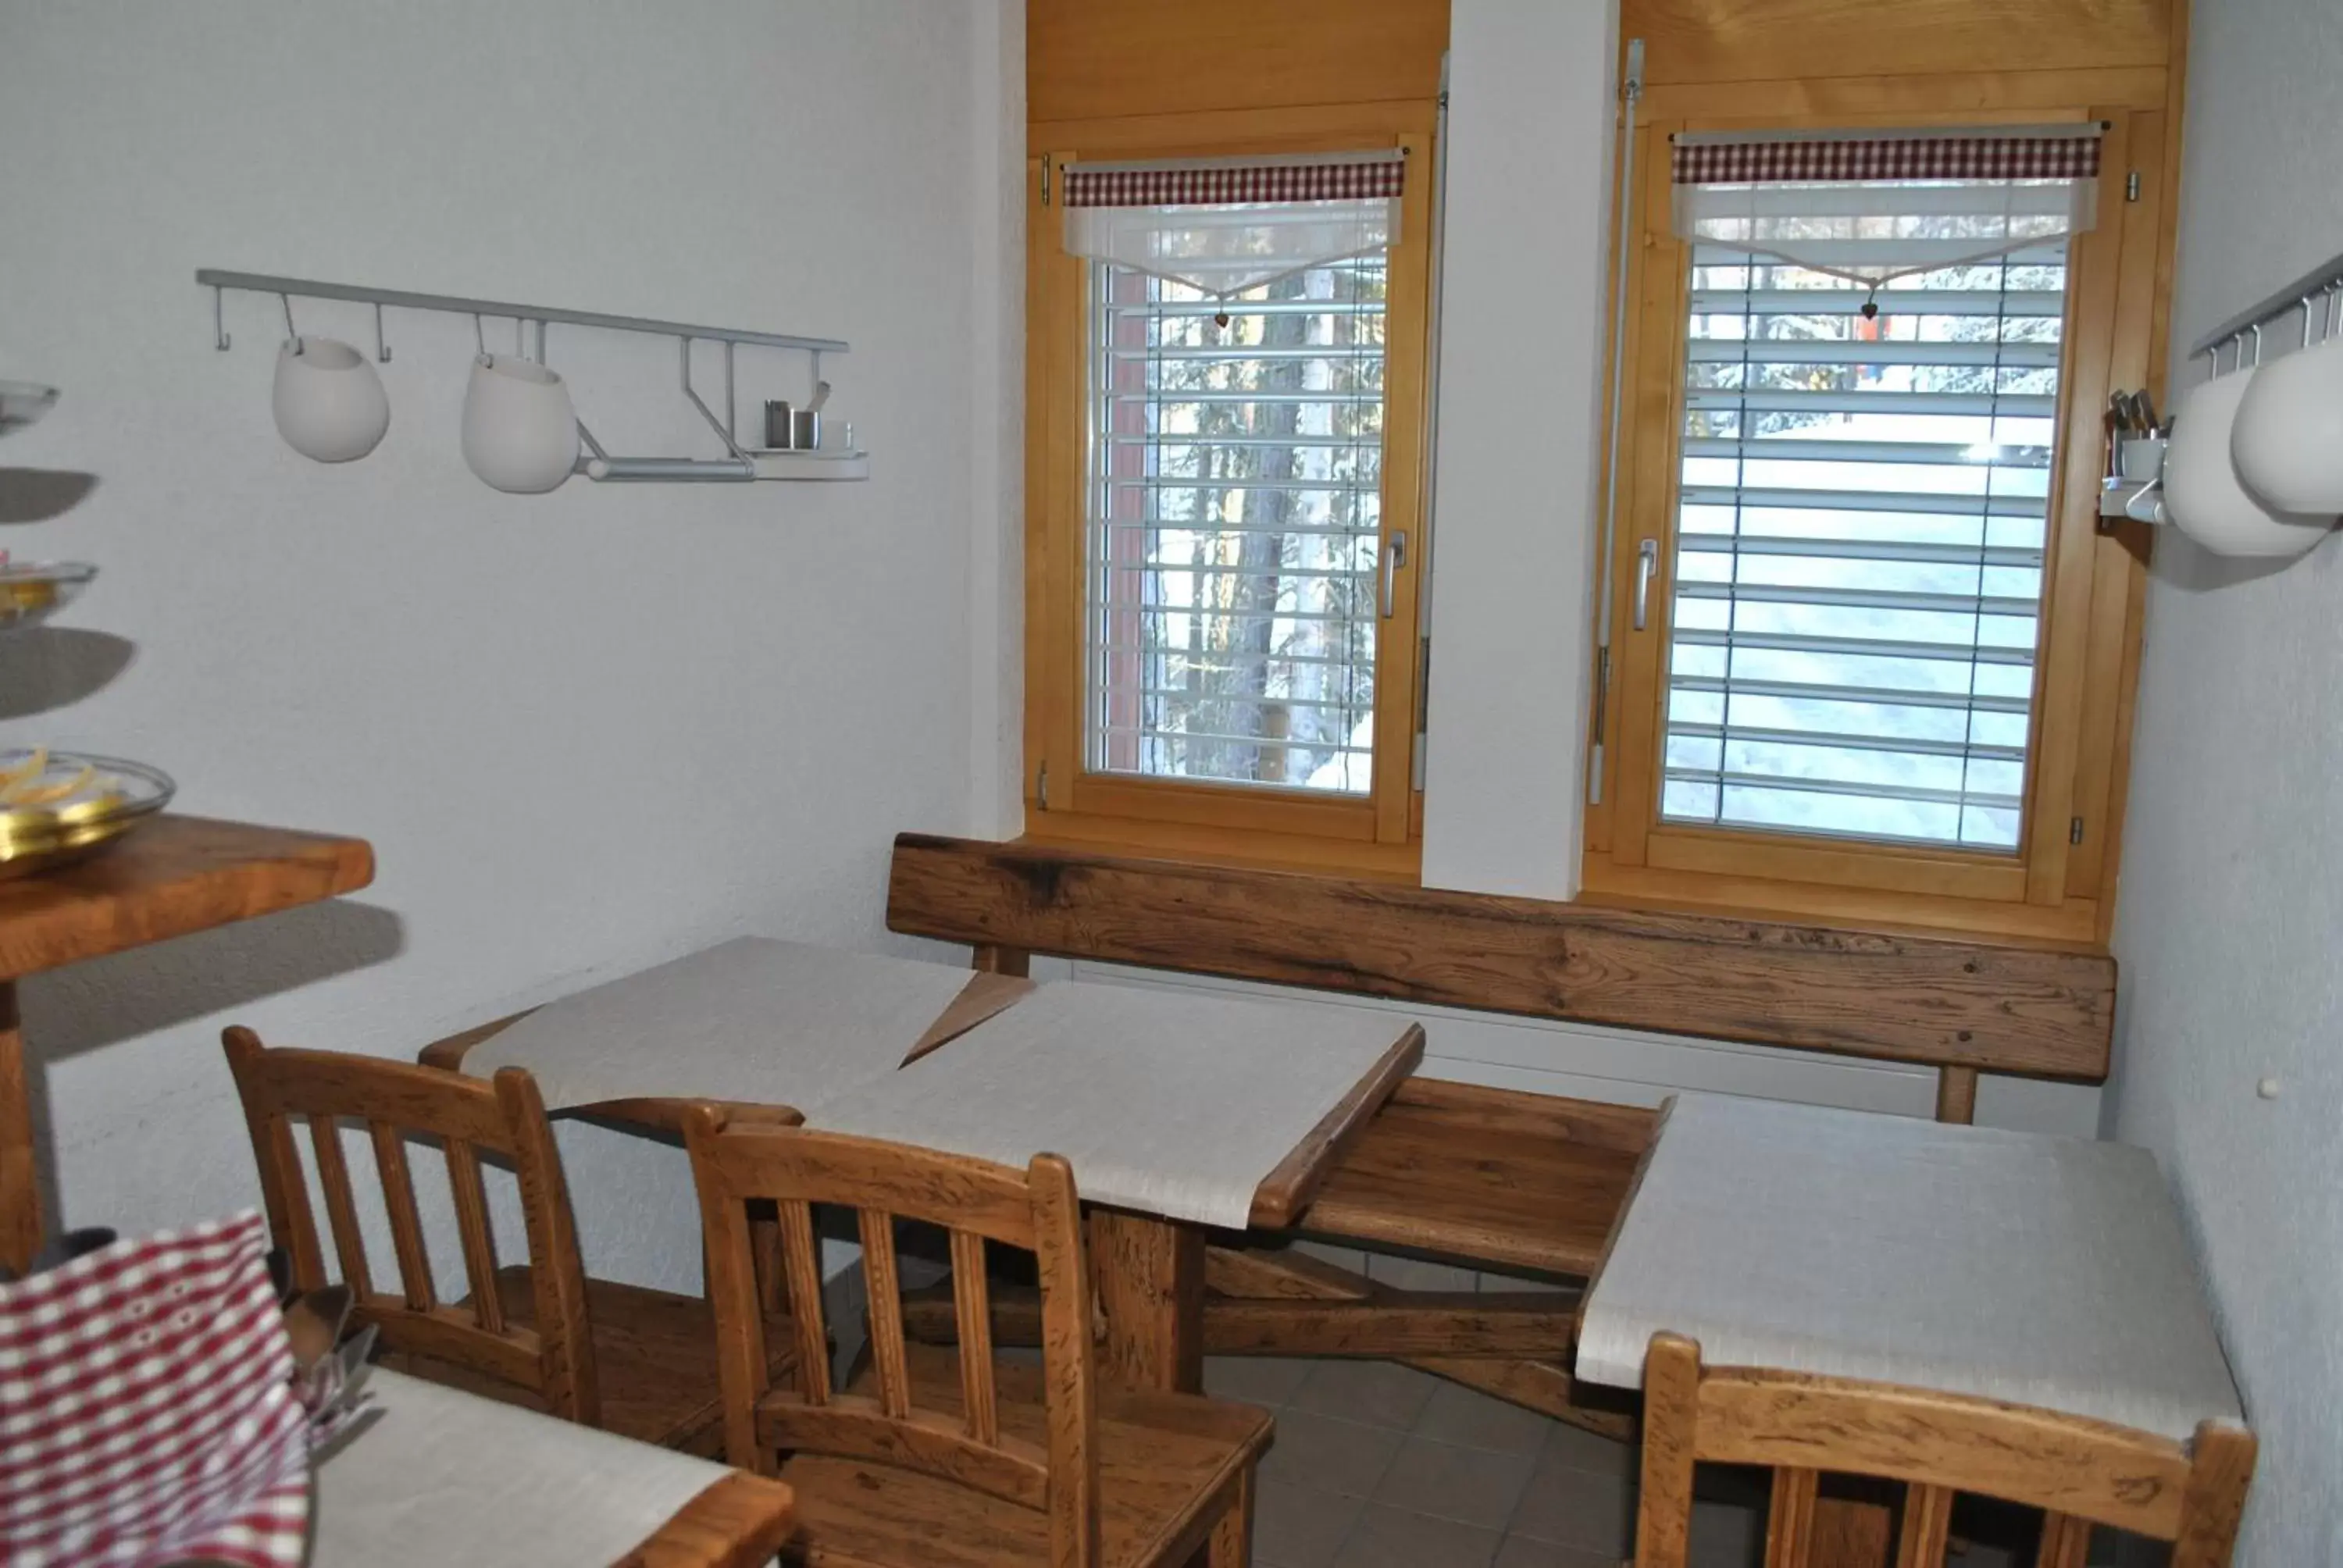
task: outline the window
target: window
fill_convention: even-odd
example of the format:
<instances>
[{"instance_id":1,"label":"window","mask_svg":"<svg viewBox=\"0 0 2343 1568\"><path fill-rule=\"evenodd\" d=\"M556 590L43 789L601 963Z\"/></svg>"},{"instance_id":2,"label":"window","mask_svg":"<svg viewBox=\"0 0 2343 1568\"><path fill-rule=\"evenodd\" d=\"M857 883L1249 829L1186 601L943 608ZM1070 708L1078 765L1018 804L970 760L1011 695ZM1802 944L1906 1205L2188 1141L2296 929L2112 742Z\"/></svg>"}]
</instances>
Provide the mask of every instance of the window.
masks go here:
<instances>
[{"instance_id":1,"label":"window","mask_svg":"<svg viewBox=\"0 0 2343 1568\"><path fill-rule=\"evenodd\" d=\"M1104 260L1093 263L1089 467L1092 488L1085 564L1091 584L1085 749L1090 770L1365 796L1373 787L1387 262L1380 253L1311 267L1227 298Z\"/></svg>"},{"instance_id":2,"label":"window","mask_svg":"<svg viewBox=\"0 0 2343 1568\"><path fill-rule=\"evenodd\" d=\"M1852 265L1909 269L1883 286L1746 251L1694 243L1692 252L1661 811L1663 820L2016 852L2018 848L2049 508L2067 273L2064 237L1994 256L1936 266L1929 251L1988 244L2007 223L2004 188L1912 181L1862 190L1863 213L1822 216L1818 191L1791 187L1755 227L1855 231L1849 237L1798 246Z\"/></svg>"},{"instance_id":3,"label":"window","mask_svg":"<svg viewBox=\"0 0 2343 1568\"><path fill-rule=\"evenodd\" d=\"M1029 551L1029 833L1150 845L1165 824L1252 838L1255 851L1307 862L1393 869L1408 851L1418 652L1415 621L1429 240L1423 134L1389 123L1424 116L1415 105L1362 111L1383 125L1301 146L1167 149L1161 156L1051 155L1054 208L1034 208L1031 368L1041 427L1028 490L1039 512Z\"/></svg>"},{"instance_id":4,"label":"window","mask_svg":"<svg viewBox=\"0 0 2343 1568\"><path fill-rule=\"evenodd\" d=\"M1603 800L1589 815L1587 882L1594 890L2082 936L2094 935L2111 817L2120 791L2118 721L2135 558L2097 528L2092 497L2104 452L2098 418L2119 351L2145 359L2145 338L2119 343L2114 304L2126 267L2155 270L2153 228L2097 226L2102 137L2140 157L2121 126L2078 116L2067 125L1843 131L1825 127L1697 133L1662 120L1644 146L1626 390ZM2009 903L2042 906L2033 917L1992 914Z\"/></svg>"}]
</instances>

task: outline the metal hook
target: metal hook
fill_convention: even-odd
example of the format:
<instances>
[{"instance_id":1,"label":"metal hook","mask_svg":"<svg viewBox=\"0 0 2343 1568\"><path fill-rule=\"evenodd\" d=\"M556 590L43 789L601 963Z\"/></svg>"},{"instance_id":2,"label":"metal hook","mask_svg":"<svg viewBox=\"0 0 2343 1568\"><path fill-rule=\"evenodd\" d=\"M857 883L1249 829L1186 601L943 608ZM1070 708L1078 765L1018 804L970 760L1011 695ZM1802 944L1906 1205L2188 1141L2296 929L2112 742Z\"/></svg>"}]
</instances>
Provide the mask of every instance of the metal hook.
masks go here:
<instances>
[{"instance_id":1,"label":"metal hook","mask_svg":"<svg viewBox=\"0 0 2343 1568\"><path fill-rule=\"evenodd\" d=\"M2301 347L2306 349L2312 346L2313 294L2307 294L2300 298L2299 303L2302 312L2301 337Z\"/></svg>"},{"instance_id":2,"label":"metal hook","mask_svg":"<svg viewBox=\"0 0 2343 1568\"><path fill-rule=\"evenodd\" d=\"M481 318L477 311L471 314L475 324L477 350L483 357L488 356L485 345L484 329Z\"/></svg>"},{"instance_id":3,"label":"metal hook","mask_svg":"<svg viewBox=\"0 0 2343 1568\"><path fill-rule=\"evenodd\" d=\"M548 322L543 318L539 318L535 322L536 353L536 362L543 366L548 362L547 348Z\"/></svg>"},{"instance_id":4,"label":"metal hook","mask_svg":"<svg viewBox=\"0 0 2343 1568\"><path fill-rule=\"evenodd\" d=\"M294 353L298 356L304 353L305 348L291 315L288 295L280 293L280 303L283 308L288 339L292 345Z\"/></svg>"},{"instance_id":5,"label":"metal hook","mask_svg":"<svg viewBox=\"0 0 2343 1568\"><path fill-rule=\"evenodd\" d=\"M214 290L215 296L215 313L216 351L226 352L231 347L231 338L224 326L224 288L216 286Z\"/></svg>"},{"instance_id":6,"label":"metal hook","mask_svg":"<svg viewBox=\"0 0 2343 1568\"><path fill-rule=\"evenodd\" d=\"M516 357L526 360L525 327L524 317L515 317L513 322L515 347L514 353Z\"/></svg>"},{"instance_id":7,"label":"metal hook","mask_svg":"<svg viewBox=\"0 0 2343 1568\"><path fill-rule=\"evenodd\" d=\"M2262 340L2264 328L2262 323L2256 323L2249 328L2254 343L2254 365L2258 369L2262 362Z\"/></svg>"},{"instance_id":8,"label":"metal hook","mask_svg":"<svg viewBox=\"0 0 2343 1568\"><path fill-rule=\"evenodd\" d=\"M377 344L377 361L383 363L389 363L394 357L385 337L384 328L383 307L377 301L374 306L375 329Z\"/></svg>"},{"instance_id":9,"label":"metal hook","mask_svg":"<svg viewBox=\"0 0 2343 1568\"><path fill-rule=\"evenodd\" d=\"M823 378L822 370L822 352L817 348L810 353L813 387L818 390Z\"/></svg>"}]
</instances>

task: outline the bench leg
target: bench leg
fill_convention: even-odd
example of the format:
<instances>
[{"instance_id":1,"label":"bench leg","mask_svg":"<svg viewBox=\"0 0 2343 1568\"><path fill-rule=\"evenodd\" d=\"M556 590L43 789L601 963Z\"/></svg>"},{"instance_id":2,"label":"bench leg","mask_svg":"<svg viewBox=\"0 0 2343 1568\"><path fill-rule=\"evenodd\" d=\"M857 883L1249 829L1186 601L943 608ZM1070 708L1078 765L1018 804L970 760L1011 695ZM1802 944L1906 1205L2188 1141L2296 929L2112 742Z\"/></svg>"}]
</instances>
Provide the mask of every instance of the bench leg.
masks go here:
<instances>
[{"instance_id":1,"label":"bench leg","mask_svg":"<svg viewBox=\"0 0 2343 1568\"><path fill-rule=\"evenodd\" d=\"M1618 1442L1634 1442L1639 1426L1631 1408L1588 1407L1567 1367L1556 1362L1522 1357L1413 1355L1396 1358L1402 1362ZM1207 1285L1225 1296L1405 1302L1408 1293L1375 1284L1342 1268L1309 1257L1212 1248L1207 1254ZM1209 1342L1212 1303L1205 1305Z\"/></svg>"}]
</instances>

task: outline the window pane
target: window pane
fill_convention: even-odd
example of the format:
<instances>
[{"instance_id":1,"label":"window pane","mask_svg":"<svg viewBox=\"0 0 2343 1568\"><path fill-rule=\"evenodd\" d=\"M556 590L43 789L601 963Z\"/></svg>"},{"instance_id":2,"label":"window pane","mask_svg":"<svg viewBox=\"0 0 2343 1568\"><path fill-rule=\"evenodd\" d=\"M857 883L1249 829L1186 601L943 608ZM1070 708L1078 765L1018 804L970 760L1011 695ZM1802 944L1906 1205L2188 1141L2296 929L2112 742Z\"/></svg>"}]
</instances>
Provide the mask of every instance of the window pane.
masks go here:
<instances>
[{"instance_id":1,"label":"window pane","mask_svg":"<svg viewBox=\"0 0 2343 1568\"><path fill-rule=\"evenodd\" d=\"M2015 852L2020 837L2061 358L2066 269L2063 243L1892 279L1878 290L1876 317L1862 315L1869 286L1782 261L1699 245L1694 253L1661 813L1664 820ZM1926 237L1949 220L1906 216L1898 233Z\"/></svg>"},{"instance_id":2,"label":"window pane","mask_svg":"<svg viewBox=\"0 0 2343 1568\"><path fill-rule=\"evenodd\" d=\"M1091 770L1248 784L1341 795L1366 795L1372 781L1383 405L1385 264L1381 256L1310 268L1222 301L1182 285L1103 262L1091 272L1085 754Z\"/></svg>"}]
</instances>

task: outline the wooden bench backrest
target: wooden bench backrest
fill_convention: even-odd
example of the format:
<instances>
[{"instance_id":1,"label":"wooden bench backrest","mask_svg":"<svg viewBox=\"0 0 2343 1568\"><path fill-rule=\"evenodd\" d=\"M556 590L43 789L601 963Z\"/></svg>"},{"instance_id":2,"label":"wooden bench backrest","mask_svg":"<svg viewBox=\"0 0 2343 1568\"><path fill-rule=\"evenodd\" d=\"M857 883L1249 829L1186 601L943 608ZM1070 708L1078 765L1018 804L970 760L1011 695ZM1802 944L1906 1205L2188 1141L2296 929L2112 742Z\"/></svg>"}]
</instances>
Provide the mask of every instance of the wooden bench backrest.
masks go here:
<instances>
[{"instance_id":1,"label":"wooden bench backrest","mask_svg":"<svg viewBox=\"0 0 2343 1568\"><path fill-rule=\"evenodd\" d=\"M702 1210L724 1402L727 1460L736 1467L771 1475L776 1449L837 1455L910 1467L1050 1514L1053 1563L1088 1568L1099 1559L1098 1461L1090 1286L1072 1171L1059 1155L1037 1154L1024 1171L955 1155L838 1134L737 1121L727 1107L699 1106L686 1113L685 1131ZM991 1319L983 1252L987 1240L1034 1252L1039 1269L1049 1430L1047 1449L1002 1431L993 1379ZM959 1415L915 1404L908 1359L893 1221L898 1216L940 1226L949 1231L960 1376ZM834 1391L830 1379L818 1241L810 1218L816 1202L855 1210L868 1293L867 1329L878 1391L875 1399ZM771 1389L759 1302L750 1203L777 1206L781 1259L798 1339L796 1390Z\"/></svg>"},{"instance_id":2,"label":"wooden bench backrest","mask_svg":"<svg viewBox=\"0 0 2343 1568\"><path fill-rule=\"evenodd\" d=\"M1907 1488L1896 1560L1900 1568L1944 1568L1952 1502L1962 1493L2016 1503L2046 1512L2036 1568L2082 1568L2093 1523L2175 1543L2173 1568L2226 1568L2255 1462L2256 1439L2244 1430L2206 1422L2187 1446L2158 1435L2046 1411L1930 1391L1762 1369L1703 1367L1698 1344L1680 1335L1654 1334L1645 1361L1643 1464L1635 1562L1638 1568L1685 1568L1696 1462L1773 1467L1775 1475L1767 1561L1783 1568L1803 1568L1808 1561L1817 1475L1850 1473L1904 1483Z\"/></svg>"},{"instance_id":3,"label":"wooden bench backrest","mask_svg":"<svg viewBox=\"0 0 2343 1568\"><path fill-rule=\"evenodd\" d=\"M342 1279L354 1292L354 1322L376 1324L385 1348L441 1361L536 1393L552 1413L594 1425L599 1421L598 1396L578 1250L558 1151L535 1081L520 1068L507 1068L491 1082L436 1069L352 1054L265 1047L253 1030L236 1025L222 1036L249 1125L273 1239L290 1254L295 1284L307 1291L327 1284L308 1188L291 1128L294 1119L306 1121ZM405 1148L410 1134L437 1139L444 1150L470 1300L467 1307L446 1306L437 1300ZM535 1324L525 1328L506 1322L497 1288L497 1261L479 1160L482 1151L509 1161L518 1179L531 1262ZM364 1122L369 1133L392 1240L398 1292L377 1292L363 1239L341 1134L344 1121Z\"/></svg>"},{"instance_id":4,"label":"wooden bench backrest","mask_svg":"<svg viewBox=\"0 0 2343 1568\"><path fill-rule=\"evenodd\" d=\"M904 833L894 841L888 900L889 929L1013 954L1038 952L1463 1008L1913 1062L1946 1072L1939 1113L1964 1121L1977 1070L2101 1081L2107 1071L2114 1004L2115 964L2105 955L2006 946L1930 936L1621 910L1288 873L1136 859Z\"/></svg>"}]
</instances>

